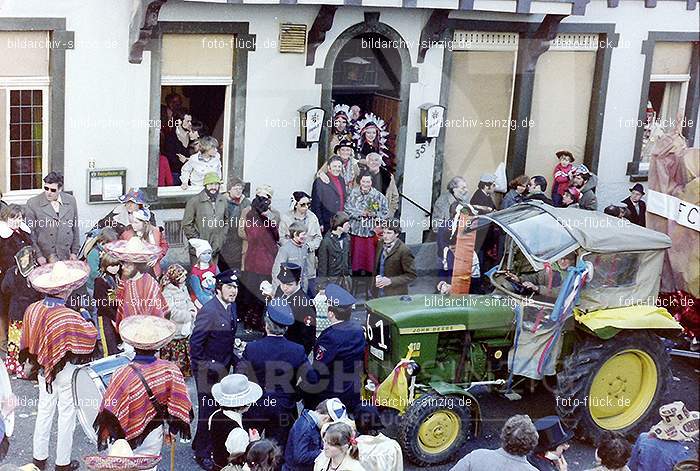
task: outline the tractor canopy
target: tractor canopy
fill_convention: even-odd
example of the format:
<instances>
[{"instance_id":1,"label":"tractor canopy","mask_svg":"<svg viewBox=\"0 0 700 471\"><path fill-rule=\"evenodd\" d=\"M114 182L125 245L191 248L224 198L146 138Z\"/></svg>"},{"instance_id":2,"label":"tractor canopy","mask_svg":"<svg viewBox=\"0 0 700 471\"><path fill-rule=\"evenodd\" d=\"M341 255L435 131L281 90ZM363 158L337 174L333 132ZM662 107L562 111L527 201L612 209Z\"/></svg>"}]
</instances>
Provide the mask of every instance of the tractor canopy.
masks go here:
<instances>
[{"instance_id":1,"label":"tractor canopy","mask_svg":"<svg viewBox=\"0 0 700 471\"><path fill-rule=\"evenodd\" d=\"M532 201L518 204L507 209L486 215L478 216L477 220L492 222L499 226L516 245L532 267L537 271L543 270L546 265L553 264L560 258L574 251L589 266L589 279L581 293L579 308L587 311L640 304L654 304L658 292L665 248L671 247L671 239L666 235L599 212L572 208L556 208L537 201ZM513 259L506 256L501 263L503 268L511 268L502 265Z\"/></svg>"}]
</instances>

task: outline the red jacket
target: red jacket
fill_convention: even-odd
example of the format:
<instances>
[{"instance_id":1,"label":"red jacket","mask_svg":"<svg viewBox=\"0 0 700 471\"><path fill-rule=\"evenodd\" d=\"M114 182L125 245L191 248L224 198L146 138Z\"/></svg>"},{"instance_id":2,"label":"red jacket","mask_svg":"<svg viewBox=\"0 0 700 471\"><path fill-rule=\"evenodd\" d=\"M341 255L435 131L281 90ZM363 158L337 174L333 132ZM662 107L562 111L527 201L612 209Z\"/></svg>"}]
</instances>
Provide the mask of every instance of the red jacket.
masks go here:
<instances>
[{"instance_id":1,"label":"red jacket","mask_svg":"<svg viewBox=\"0 0 700 471\"><path fill-rule=\"evenodd\" d=\"M573 167L571 163L567 166L563 166L559 162L554 169L554 182L552 190L558 194L563 195L565 191L569 188L570 183L569 174Z\"/></svg>"},{"instance_id":2,"label":"red jacket","mask_svg":"<svg viewBox=\"0 0 700 471\"><path fill-rule=\"evenodd\" d=\"M159 160L158 187L167 186L173 186L174 182L170 166L168 160L166 156L161 154Z\"/></svg>"},{"instance_id":3,"label":"red jacket","mask_svg":"<svg viewBox=\"0 0 700 471\"><path fill-rule=\"evenodd\" d=\"M245 254L244 266L245 270L262 275L269 276L271 275L274 262L278 249L279 234L276 222L258 213L252 209L246 213L245 222L245 228L247 243L247 250Z\"/></svg>"}]
</instances>

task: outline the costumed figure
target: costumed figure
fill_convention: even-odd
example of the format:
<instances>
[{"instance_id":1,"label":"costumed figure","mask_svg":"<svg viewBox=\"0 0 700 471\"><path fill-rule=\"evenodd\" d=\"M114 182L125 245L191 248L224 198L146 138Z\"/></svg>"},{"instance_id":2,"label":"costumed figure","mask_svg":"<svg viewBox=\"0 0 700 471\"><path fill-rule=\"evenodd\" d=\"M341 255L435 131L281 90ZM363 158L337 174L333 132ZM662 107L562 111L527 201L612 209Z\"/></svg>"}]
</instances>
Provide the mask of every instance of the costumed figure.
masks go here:
<instances>
[{"instance_id":1,"label":"costumed figure","mask_svg":"<svg viewBox=\"0 0 700 471\"><path fill-rule=\"evenodd\" d=\"M96 418L93 425L97 433L99 450L107 449L109 443L119 438L125 438L136 454L160 456L164 438L168 444L174 442L174 434L184 439L190 439L190 423L194 417L192 405L184 378L176 364L156 357L157 351L171 340L176 332L177 326L169 320L153 316L134 315L124 320L120 326L120 333L123 340L134 348L136 355L132 361L115 372L106 390Z\"/></svg>"},{"instance_id":2,"label":"costumed figure","mask_svg":"<svg viewBox=\"0 0 700 471\"><path fill-rule=\"evenodd\" d=\"M133 237L129 241L119 240L105 245L105 251L121 262L121 277L117 290L116 297L118 304L116 316L116 326L118 331L120 322L129 316L138 314L165 317L169 314L169 308L158 283L148 272L147 264L160 255L160 248L154 245L145 242L139 238Z\"/></svg>"},{"instance_id":3,"label":"costumed figure","mask_svg":"<svg viewBox=\"0 0 700 471\"><path fill-rule=\"evenodd\" d=\"M147 263L148 267L152 269L156 278L160 278L162 271L160 265L161 260L164 258L169 248L169 245L165 236L160 229L149 222L152 217L151 211L147 208L142 208L133 212L131 216L131 223L121 234L120 239L129 241L134 236L141 238L145 242L160 247L161 251L160 255L156 258L151 260Z\"/></svg>"},{"instance_id":4,"label":"costumed figure","mask_svg":"<svg viewBox=\"0 0 700 471\"><path fill-rule=\"evenodd\" d=\"M335 147L342 141L352 139L353 131L352 127L350 125L350 106L345 104L336 104L333 109L333 127L331 132L331 136L329 140L329 145L328 154L331 155L336 152Z\"/></svg>"},{"instance_id":5,"label":"costumed figure","mask_svg":"<svg viewBox=\"0 0 700 471\"><path fill-rule=\"evenodd\" d=\"M386 123L380 118L372 113L367 113L363 119L358 122L353 138L355 141L358 154L363 158L372 153L379 153L385 160L385 164L391 166L392 162L388 153L387 140L389 133L386 129Z\"/></svg>"},{"instance_id":6,"label":"costumed figure","mask_svg":"<svg viewBox=\"0 0 700 471\"><path fill-rule=\"evenodd\" d=\"M195 304L195 308L199 309L215 296L215 277L219 272L217 265L212 262L212 248L208 241L201 239L189 239L189 243L194 247L197 259L197 263L192 266L189 278L189 284L192 300Z\"/></svg>"},{"instance_id":7,"label":"costumed figure","mask_svg":"<svg viewBox=\"0 0 700 471\"><path fill-rule=\"evenodd\" d=\"M150 469L154 469L161 460L161 455L135 455L131 447L127 441L123 439L118 439L111 446L107 455L101 455L97 454L85 456L83 460L88 468L93 471L142 471Z\"/></svg>"},{"instance_id":8,"label":"costumed figure","mask_svg":"<svg viewBox=\"0 0 700 471\"><path fill-rule=\"evenodd\" d=\"M89 268L86 263L78 261L67 261L48 264L34 269L28 277L35 290L45 294L45 298L30 305L25 312L22 328L19 361L25 364L25 376L34 376L29 370L38 370L39 398L33 436L33 464L43 471L47 464L53 417L58 409L58 429L55 461L57 470L73 470L79 468L79 462L70 460L76 419L76 410L73 400L71 385L72 376L78 364L86 363L92 360L97 338L97 331L93 324L65 305L70 293L84 284L89 274Z\"/></svg>"}]
</instances>

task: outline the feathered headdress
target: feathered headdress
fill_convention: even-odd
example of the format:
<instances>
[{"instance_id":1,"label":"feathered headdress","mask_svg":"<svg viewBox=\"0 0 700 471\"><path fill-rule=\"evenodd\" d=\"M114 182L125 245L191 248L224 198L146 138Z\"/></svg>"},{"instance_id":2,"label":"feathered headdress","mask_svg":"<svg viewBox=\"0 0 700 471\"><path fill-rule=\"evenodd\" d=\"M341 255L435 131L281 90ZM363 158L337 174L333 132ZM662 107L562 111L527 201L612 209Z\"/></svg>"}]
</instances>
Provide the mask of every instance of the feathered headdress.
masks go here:
<instances>
[{"instance_id":1,"label":"feathered headdress","mask_svg":"<svg viewBox=\"0 0 700 471\"><path fill-rule=\"evenodd\" d=\"M345 104L338 104L334 106L333 111L333 117L334 119L339 116L339 115L344 117L347 121L349 121L350 111L350 106Z\"/></svg>"},{"instance_id":2,"label":"feathered headdress","mask_svg":"<svg viewBox=\"0 0 700 471\"><path fill-rule=\"evenodd\" d=\"M377 129L377 137L378 137L381 150L387 149L386 143L389 133L386 129L386 124L383 119L380 118L372 113L367 113L364 118L358 122L354 135L354 139L361 145L364 140L364 134L368 128L373 127Z\"/></svg>"}]
</instances>

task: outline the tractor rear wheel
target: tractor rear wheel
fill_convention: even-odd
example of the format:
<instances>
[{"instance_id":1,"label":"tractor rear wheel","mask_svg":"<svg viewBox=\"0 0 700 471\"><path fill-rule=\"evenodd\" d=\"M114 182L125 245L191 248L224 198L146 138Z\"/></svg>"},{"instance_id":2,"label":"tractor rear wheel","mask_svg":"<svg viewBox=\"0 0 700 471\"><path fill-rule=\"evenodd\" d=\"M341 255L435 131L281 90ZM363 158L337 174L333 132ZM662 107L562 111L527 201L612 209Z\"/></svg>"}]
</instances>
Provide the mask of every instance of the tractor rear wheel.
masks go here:
<instances>
[{"instance_id":1,"label":"tractor rear wheel","mask_svg":"<svg viewBox=\"0 0 700 471\"><path fill-rule=\"evenodd\" d=\"M563 370L558 373L558 389L556 397L557 412L567 426L575 428L579 437L587 441L596 443L602 433L606 430L618 431L627 436L635 436L647 429L654 418L671 377L669 358L659 337L647 331L623 331L609 340L603 340L588 336L576 345L572 354L563 361Z\"/></svg>"},{"instance_id":2,"label":"tractor rear wheel","mask_svg":"<svg viewBox=\"0 0 700 471\"><path fill-rule=\"evenodd\" d=\"M467 398L460 396L444 396L437 394L425 394L413 402L406 411L401 422L398 436L401 447L409 461L420 466L430 466L450 461L463 446L470 434L471 428L471 413Z\"/></svg>"}]
</instances>

